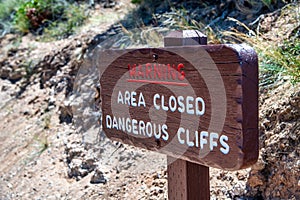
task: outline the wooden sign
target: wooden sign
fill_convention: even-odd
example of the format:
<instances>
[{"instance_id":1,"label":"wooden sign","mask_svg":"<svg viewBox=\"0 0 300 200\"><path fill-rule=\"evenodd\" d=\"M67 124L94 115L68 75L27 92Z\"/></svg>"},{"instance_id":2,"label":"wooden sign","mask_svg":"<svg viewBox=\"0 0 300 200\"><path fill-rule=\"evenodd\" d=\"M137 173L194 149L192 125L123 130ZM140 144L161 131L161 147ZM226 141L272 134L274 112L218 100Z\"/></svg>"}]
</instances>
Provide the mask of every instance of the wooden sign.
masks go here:
<instances>
[{"instance_id":1,"label":"wooden sign","mask_svg":"<svg viewBox=\"0 0 300 200\"><path fill-rule=\"evenodd\" d=\"M102 100L102 122L103 130L109 138L125 143L150 150L161 152L170 156L207 166L230 170L235 170L247 167L256 162L258 155L258 69L257 56L253 49L245 45L205 45L203 46L191 46L160 48L132 49L124 50L107 50L99 52L100 59L98 63L100 72L100 80Z\"/></svg>"}]
</instances>

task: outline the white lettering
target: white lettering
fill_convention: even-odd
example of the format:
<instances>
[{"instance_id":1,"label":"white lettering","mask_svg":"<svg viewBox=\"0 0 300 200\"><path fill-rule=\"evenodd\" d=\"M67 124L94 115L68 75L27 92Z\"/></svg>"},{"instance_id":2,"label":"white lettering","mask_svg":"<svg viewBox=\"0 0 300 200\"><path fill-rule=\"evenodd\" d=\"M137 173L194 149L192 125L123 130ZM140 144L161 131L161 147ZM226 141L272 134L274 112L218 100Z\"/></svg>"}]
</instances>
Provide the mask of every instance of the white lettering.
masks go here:
<instances>
[{"instance_id":1,"label":"white lettering","mask_svg":"<svg viewBox=\"0 0 300 200\"><path fill-rule=\"evenodd\" d=\"M142 104L145 108L146 107L145 100L143 95L142 92L141 92L139 96L138 104L139 108Z\"/></svg>"},{"instance_id":2,"label":"white lettering","mask_svg":"<svg viewBox=\"0 0 300 200\"><path fill-rule=\"evenodd\" d=\"M106 127L110 129L111 129L112 121L111 117L109 116L111 115L106 115Z\"/></svg>"},{"instance_id":3,"label":"white lettering","mask_svg":"<svg viewBox=\"0 0 300 200\"><path fill-rule=\"evenodd\" d=\"M162 108L164 111L168 111L170 109L168 107L164 105L164 97L162 94L161 99L161 104Z\"/></svg>"},{"instance_id":4,"label":"white lettering","mask_svg":"<svg viewBox=\"0 0 300 200\"><path fill-rule=\"evenodd\" d=\"M185 131L185 129L181 127L180 127L177 132L177 134L178 140L180 144L184 144L185 142L185 141L181 139L180 134L184 133Z\"/></svg>"},{"instance_id":5,"label":"white lettering","mask_svg":"<svg viewBox=\"0 0 300 200\"><path fill-rule=\"evenodd\" d=\"M169 139L169 135L167 131L167 127L168 128L166 124L163 124L162 127L162 131L164 134L162 137L163 140L167 141Z\"/></svg>"},{"instance_id":6,"label":"white lettering","mask_svg":"<svg viewBox=\"0 0 300 200\"><path fill-rule=\"evenodd\" d=\"M153 98L153 104L155 108L155 109L159 110L161 108L159 107L161 106L157 105L156 100L159 99L160 95L159 97L159 94L155 94Z\"/></svg>"},{"instance_id":7,"label":"white lettering","mask_svg":"<svg viewBox=\"0 0 300 200\"><path fill-rule=\"evenodd\" d=\"M188 114L194 114L193 105L191 102L194 101L194 98L190 96L187 96L186 99L186 110Z\"/></svg>"},{"instance_id":8,"label":"white lettering","mask_svg":"<svg viewBox=\"0 0 300 200\"><path fill-rule=\"evenodd\" d=\"M136 100L135 95L136 97L136 92L134 91L132 92L131 93L131 105L135 107L137 106Z\"/></svg>"},{"instance_id":9,"label":"white lettering","mask_svg":"<svg viewBox=\"0 0 300 200\"><path fill-rule=\"evenodd\" d=\"M220 142L222 146L220 149L220 151L224 154L228 154L230 149L229 145L224 141L228 141L228 137L225 135L221 135L220 140Z\"/></svg>"},{"instance_id":10,"label":"white lettering","mask_svg":"<svg viewBox=\"0 0 300 200\"><path fill-rule=\"evenodd\" d=\"M143 134L145 137L145 125L144 121L140 120L142 121L139 121L139 134Z\"/></svg>"},{"instance_id":11,"label":"white lettering","mask_svg":"<svg viewBox=\"0 0 300 200\"><path fill-rule=\"evenodd\" d=\"M118 94L118 98L117 102L123 104L124 104L123 99L123 97L121 92L120 90Z\"/></svg>"},{"instance_id":12,"label":"white lettering","mask_svg":"<svg viewBox=\"0 0 300 200\"><path fill-rule=\"evenodd\" d=\"M129 91L125 91L125 93L124 104L128 104L130 107L130 92Z\"/></svg>"},{"instance_id":13,"label":"white lettering","mask_svg":"<svg viewBox=\"0 0 300 200\"><path fill-rule=\"evenodd\" d=\"M182 96L178 96L178 97L171 95L168 99L163 95L155 94L153 97L153 104L156 110L160 110L161 109L165 111L168 111L175 112L176 110L181 113L185 112L188 114L192 115L196 114L198 116L204 115L205 111L205 103L203 99L204 98L199 97L195 98L191 96L187 96L186 98ZM157 101L160 100L160 102Z\"/></svg>"},{"instance_id":14,"label":"white lettering","mask_svg":"<svg viewBox=\"0 0 300 200\"><path fill-rule=\"evenodd\" d=\"M137 120L136 119L132 119L132 133L138 135L137 124Z\"/></svg>"},{"instance_id":15,"label":"white lettering","mask_svg":"<svg viewBox=\"0 0 300 200\"><path fill-rule=\"evenodd\" d=\"M179 105L178 110L181 114L182 113L185 111L184 102L183 104L184 97L183 96L179 96L177 97L178 101L178 107Z\"/></svg>"},{"instance_id":16,"label":"white lettering","mask_svg":"<svg viewBox=\"0 0 300 200\"><path fill-rule=\"evenodd\" d=\"M114 128L118 130L118 125L116 117L113 117L113 123L112 128Z\"/></svg>"},{"instance_id":17,"label":"white lettering","mask_svg":"<svg viewBox=\"0 0 300 200\"><path fill-rule=\"evenodd\" d=\"M156 124L153 124L154 128L154 136L156 139L160 139L161 135L161 125L158 125L158 127L159 127L157 132L156 128L157 128Z\"/></svg>"},{"instance_id":18,"label":"white lettering","mask_svg":"<svg viewBox=\"0 0 300 200\"><path fill-rule=\"evenodd\" d=\"M149 137L153 136L152 135L152 124L149 122L147 122L146 127L146 133L148 136ZM150 129L150 130L149 131L149 129Z\"/></svg>"},{"instance_id":19,"label":"white lettering","mask_svg":"<svg viewBox=\"0 0 300 200\"><path fill-rule=\"evenodd\" d=\"M208 137L208 132L204 131L201 131L200 136L200 148L203 149L204 144L207 144L207 139L203 138L206 137Z\"/></svg>"},{"instance_id":20,"label":"white lettering","mask_svg":"<svg viewBox=\"0 0 300 200\"><path fill-rule=\"evenodd\" d=\"M131 131L131 126L130 121L131 123L130 118L127 118L126 121L126 129L127 133L130 133Z\"/></svg>"},{"instance_id":21,"label":"white lettering","mask_svg":"<svg viewBox=\"0 0 300 200\"><path fill-rule=\"evenodd\" d=\"M216 133L212 132L210 134L210 145L209 143L211 152L215 146L216 148L217 146L217 142L213 140L215 139L218 139L219 137L220 136Z\"/></svg>"},{"instance_id":22,"label":"white lettering","mask_svg":"<svg viewBox=\"0 0 300 200\"><path fill-rule=\"evenodd\" d=\"M199 147L199 138L198 131L195 131L195 146L198 147Z\"/></svg>"},{"instance_id":23,"label":"white lettering","mask_svg":"<svg viewBox=\"0 0 300 200\"><path fill-rule=\"evenodd\" d=\"M186 142L189 147L193 147L194 146L194 142L189 140L191 139L190 138L189 131L187 128L186 133Z\"/></svg>"},{"instance_id":24,"label":"white lettering","mask_svg":"<svg viewBox=\"0 0 300 200\"><path fill-rule=\"evenodd\" d=\"M195 101L195 105L196 109L195 107L196 112L196 116L197 115L199 116L204 115L205 111L205 104L204 100L200 97L197 97ZM199 103L201 103L201 108L202 108L200 112L199 107Z\"/></svg>"},{"instance_id":25,"label":"white lettering","mask_svg":"<svg viewBox=\"0 0 300 200\"><path fill-rule=\"evenodd\" d=\"M169 107L172 112L174 112L176 110L177 106L177 102L175 97L173 96L172 95L169 99Z\"/></svg>"},{"instance_id":26,"label":"white lettering","mask_svg":"<svg viewBox=\"0 0 300 200\"><path fill-rule=\"evenodd\" d=\"M123 117L124 118L119 118L118 122L119 120L119 130L125 131L125 118Z\"/></svg>"}]
</instances>

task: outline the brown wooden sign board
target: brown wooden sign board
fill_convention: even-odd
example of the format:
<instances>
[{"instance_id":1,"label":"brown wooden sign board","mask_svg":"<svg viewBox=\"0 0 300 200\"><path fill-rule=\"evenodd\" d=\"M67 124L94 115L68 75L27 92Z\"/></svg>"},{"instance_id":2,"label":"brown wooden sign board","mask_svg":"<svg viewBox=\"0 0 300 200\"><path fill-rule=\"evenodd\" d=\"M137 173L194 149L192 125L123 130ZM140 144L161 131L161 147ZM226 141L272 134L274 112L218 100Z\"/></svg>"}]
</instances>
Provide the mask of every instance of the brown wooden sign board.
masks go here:
<instances>
[{"instance_id":1,"label":"brown wooden sign board","mask_svg":"<svg viewBox=\"0 0 300 200\"><path fill-rule=\"evenodd\" d=\"M124 50L106 50L98 53L101 59L99 63L102 104L102 122L103 130L109 138L139 147L163 153L167 155L203 165L228 170L235 170L245 168L255 163L258 156L258 67L257 56L253 49L245 45L206 45L202 46L191 46L160 48L132 49Z\"/></svg>"}]
</instances>

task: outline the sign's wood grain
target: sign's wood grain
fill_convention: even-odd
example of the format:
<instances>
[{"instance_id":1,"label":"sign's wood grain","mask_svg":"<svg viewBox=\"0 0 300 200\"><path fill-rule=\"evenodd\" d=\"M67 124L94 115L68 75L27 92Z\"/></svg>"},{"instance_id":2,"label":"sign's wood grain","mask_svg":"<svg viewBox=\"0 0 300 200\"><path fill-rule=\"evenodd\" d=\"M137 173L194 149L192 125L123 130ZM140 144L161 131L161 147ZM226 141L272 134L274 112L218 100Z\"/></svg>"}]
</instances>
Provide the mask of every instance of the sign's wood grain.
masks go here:
<instances>
[{"instance_id":1,"label":"sign's wood grain","mask_svg":"<svg viewBox=\"0 0 300 200\"><path fill-rule=\"evenodd\" d=\"M258 78L257 56L252 49L244 45L208 45L206 46L189 46L173 48L155 48L118 51L109 50L101 52L101 56L106 58L100 65L101 78L100 82L101 86L103 121L102 119L103 130L108 137L139 147L160 152L192 162L212 167L230 170L245 168L256 162L258 154Z\"/></svg>"}]
</instances>

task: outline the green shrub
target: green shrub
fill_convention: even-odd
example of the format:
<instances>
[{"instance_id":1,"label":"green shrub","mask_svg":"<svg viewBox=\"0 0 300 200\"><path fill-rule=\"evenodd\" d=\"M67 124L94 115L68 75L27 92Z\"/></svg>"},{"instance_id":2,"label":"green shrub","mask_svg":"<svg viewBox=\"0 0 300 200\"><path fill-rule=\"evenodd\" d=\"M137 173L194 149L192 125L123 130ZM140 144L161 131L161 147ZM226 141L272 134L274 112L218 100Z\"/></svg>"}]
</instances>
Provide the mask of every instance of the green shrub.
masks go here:
<instances>
[{"instance_id":1,"label":"green shrub","mask_svg":"<svg viewBox=\"0 0 300 200\"><path fill-rule=\"evenodd\" d=\"M21 2L21 0L3 0L1 1L0 2L0 20L3 21L7 20L11 15L14 11L17 5L18 6Z\"/></svg>"},{"instance_id":2,"label":"green shrub","mask_svg":"<svg viewBox=\"0 0 300 200\"><path fill-rule=\"evenodd\" d=\"M30 32L37 34L42 34L46 32L46 38L61 38L66 37L74 33L76 27L82 25L87 17L87 15L85 11L85 7L79 5L73 1L67 0L0 0L0 37L6 33L16 31L23 34Z\"/></svg>"},{"instance_id":3,"label":"green shrub","mask_svg":"<svg viewBox=\"0 0 300 200\"><path fill-rule=\"evenodd\" d=\"M131 0L131 3L136 4L141 4L142 2L142 0Z\"/></svg>"},{"instance_id":4,"label":"green shrub","mask_svg":"<svg viewBox=\"0 0 300 200\"><path fill-rule=\"evenodd\" d=\"M263 86L275 83L279 80L284 76L289 77L292 83L300 82L300 39L287 40L282 43L276 44L265 40L259 36L255 36L251 37L243 33L237 32L233 32L225 31L222 36L229 36L235 40L241 42L245 42L249 44L254 47L258 54L259 59L260 77L260 85Z\"/></svg>"},{"instance_id":5,"label":"green shrub","mask_svg":"<svg viewBox=\"0 0 300 200\"><path fill-rule=\"evenodd\" d=\"M45 30L43 38L46 40L57 39L65 38L74 33L76 28L82 25L87 18L88 16L85 10L84 6L79 6L71 4L70 4L62 15L60 20L58 20L54 22L48 27Z\"/></svg>"},{"instance_id":6,"label":"green shrub","mask_svg":"<svg viewBox=\"0 0 300 200\"><path fill-rule=\"evenodd\" d=\"M262 63L263 70L264 69L270 71L268 72L272 72L275 74L285 74L291 76L292 82L300 82L300 39L294 39L296 40L286 41L281 45L277 47L273 48L270 48L268 53L265 52L265 57Z\"/></svg>"},{"instance_id":7,"label":"green shrub","mask_svg":"<svg viewBox=\"0 0 300 200\"><path fill-rule=\"evenodd\" d=\"M12 31L12 23L13 17L15 13L15 8L19 5L21 4L22 0L0 0L0 36L2 36L7 33Z\"/></svg>"},{"instance_id":8,"label":"green shrub","mask_svg":"<svg viewBox=\"0 0 300 200\"><path fill-rule=\"evenodd\" d=\"M16 12L14 20L15 26L16 29L21 32L24 33L31 31L36 31L39 29L43 29L45 26L53 21L58 20L63 13L64 11L65 2L64 1L56 0L25 0L19 7Z\"/></svg>"}]
</instances>

